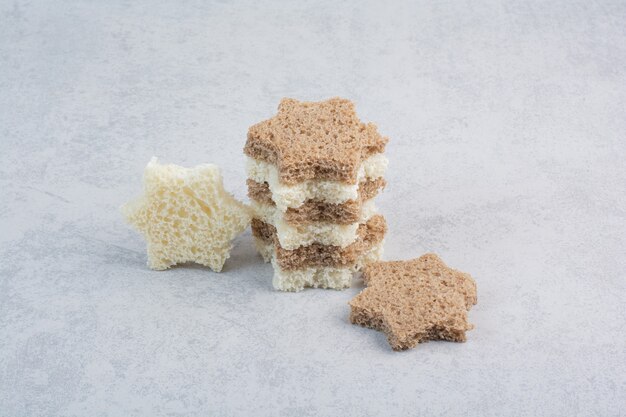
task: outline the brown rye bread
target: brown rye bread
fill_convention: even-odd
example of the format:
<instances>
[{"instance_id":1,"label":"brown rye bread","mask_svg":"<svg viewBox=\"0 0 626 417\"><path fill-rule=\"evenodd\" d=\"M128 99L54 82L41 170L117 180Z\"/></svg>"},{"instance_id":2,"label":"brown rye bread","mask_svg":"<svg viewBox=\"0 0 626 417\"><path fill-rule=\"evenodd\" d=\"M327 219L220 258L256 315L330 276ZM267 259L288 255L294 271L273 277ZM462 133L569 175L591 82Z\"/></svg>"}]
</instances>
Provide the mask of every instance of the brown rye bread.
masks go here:
<instances>
[{"instance_id":1,"label":"brown rye bread","mask_svg":"<svg viewBox=\"0 0 626 417\"><path fill-rule=\"evenodd\" d=\"M351 323L383 331L386 335L393 350L404 350L414 347L419 343L430 340L444 340L462 342L466 340L465 332L473 328L467 317L469 309L477 303L476 283L470 275L447 267L436 254L425 254L419 258L406 261L374 262L364 267L363 278L367 288L350 301L351 310L350 319Z\"/></svg>"},{"instance_id":2,"label":"brown rye bread","mask_svg":"<svg viewBox=\"0 0 626 417\"><path fill-rule=\"evenodd\" d=\"M338 246L326 245L315 243L292 250L283 249L280 245L274 226L257 219L252 219L252 232L255 237L266 243L273 243L276 253L276 261L282 270L293 270L314 267L334 267L338 268L352 266L360 256L384 238L387 228L383 215L374 215L366 223L359 225L356 241L344 248Z\"/></svg>"},{"instance_id":3,"label":"brown rye bread","mask_svg":"<svg viewBox=\"0 0 626 417\"><path fill-rule=\"evenodd\" d=\"M249 127L244 153L251 158L273 164L277 167L280 182L291 185L310 180L331 180L351 184L356 184L358 170L363 160L374 154L383 152L388 139L380 135L373 123L362 123L357 117L353 103L347 99L335 98L319 102L301 102L294 99L284 98L278 108L278 115Z\"/></svg>"},{"instance_id":4,"label":"brown rye bread","mask_svg":"<svg viewBox=\"0 0 626 417\"><path fill-rule=\"evenodd\" d=\"M362 181L359 185L357 200L349 200L340 204L334 204L316 200L306 200L300 207L294 208L288 208L284 214L283 219L288 223L294 225L307 224L315 222L326 222L338 224L352 224L359 221L362 203L365 201L375 197L381 189L385 187L386 181L382 178L368 180ZM275 204L272 198L272 194L267 183L259 183L248 178L247 182L249 198L259 203L274 206Z\"/></svg>"}]
</instances>

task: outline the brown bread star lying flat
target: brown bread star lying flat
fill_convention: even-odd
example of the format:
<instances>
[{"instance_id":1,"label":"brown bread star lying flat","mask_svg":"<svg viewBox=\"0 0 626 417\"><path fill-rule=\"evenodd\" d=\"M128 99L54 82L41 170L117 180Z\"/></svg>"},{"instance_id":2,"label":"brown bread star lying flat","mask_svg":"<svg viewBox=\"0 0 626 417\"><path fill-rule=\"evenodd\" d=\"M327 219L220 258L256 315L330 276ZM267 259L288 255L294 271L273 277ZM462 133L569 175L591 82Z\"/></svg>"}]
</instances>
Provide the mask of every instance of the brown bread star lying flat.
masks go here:
<instances>
[{"instance_id":1,"label":"brown bread star lying flat","mask_svg":"<svg viewBox=\"0 0 626 417\"><path fill-rule=\"evenodd\" d=\"M377 262L368 265L363 272L363 278L367 287L350 302L351 309L350 320L353 324L357 324L385 332L393 350L404 350L415 347L419 343L430 340L444 340L462 342L466 340L465 332L474 328L468 321L467 314L469 310L477 301L475 281L467 274L447 267L436 254L426 254L417 259L405 261Z\"/></svg>"}]
</instances>

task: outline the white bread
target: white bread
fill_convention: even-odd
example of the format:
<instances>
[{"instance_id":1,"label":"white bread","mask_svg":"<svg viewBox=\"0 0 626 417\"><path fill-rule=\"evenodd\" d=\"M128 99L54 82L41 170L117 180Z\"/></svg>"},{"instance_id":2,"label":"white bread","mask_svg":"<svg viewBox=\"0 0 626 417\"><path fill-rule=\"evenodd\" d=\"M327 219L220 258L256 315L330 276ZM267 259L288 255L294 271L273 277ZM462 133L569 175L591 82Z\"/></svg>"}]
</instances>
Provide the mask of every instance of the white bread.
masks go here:
<instances>
[{"instance_id":1,"label":"white bread","mask_svg":"<svg viewBox=\"0 0 626 417\"><path fill-rule=\"evenodd\" d=\"M292 185L288 185L280 182L278 169L273 164L247 157L247 170L248 178L260 183L267 182L272 193L272 198L279 210L284 213L288 208L298 208L307 200L317 200L335 204L340 204L350 200L358 199L358 187L360 182L365 179L376 179L384 176L388 163L387 157L380 153L376 153L363 161L358 171L357 180L353 185L338 181L318 180L310 180Z\"/></svg>"},{"instance_id":2,"label":"white bread","mask_svg":"<svg viewBox=\"0 0 626 417\"><path fill-rule=\"evenodd\" d=\"M160 165L154 156L146 167L144 173L144 195L122 207L122 211L128 222L144 235L147 241L148 265L151 269L163 270L180 263L193 262L207 266L217 272L221 271L225 261L229 257L233 239L249 226L251 217L249 208L224 190L222 178L218 167L211 164L202 164L190 169L170 164Z\"/></svg>"}]
</instances>

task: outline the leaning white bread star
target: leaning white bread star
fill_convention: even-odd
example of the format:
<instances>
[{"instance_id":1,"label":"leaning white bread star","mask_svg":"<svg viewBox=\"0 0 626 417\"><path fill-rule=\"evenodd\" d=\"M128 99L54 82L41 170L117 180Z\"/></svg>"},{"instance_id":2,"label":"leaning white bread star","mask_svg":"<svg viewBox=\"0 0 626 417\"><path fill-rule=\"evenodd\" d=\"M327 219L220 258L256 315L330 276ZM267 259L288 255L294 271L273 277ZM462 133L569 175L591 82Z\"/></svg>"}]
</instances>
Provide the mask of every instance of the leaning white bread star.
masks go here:
<instances>
[{"instance_id":1,"label":"leaning white bread star","mask_svg":"<svg viewBox=\"0 0 626 417\"><path fill-rule=\"evenodd\" d=\"M148 265L151 269L163 270L180 263L193 262L207 266L217 272L221 270L232 249L232 240L250 225L250 215L248 207L234 198L231 194L224 190L222 177L219 168L212 164L202 164L190 169L171 164L161 165L154 156L146 167L144 173L144 195L122 207L122 211L128 222L144 235L147 242Z\"/></svg>"}]
</instances>

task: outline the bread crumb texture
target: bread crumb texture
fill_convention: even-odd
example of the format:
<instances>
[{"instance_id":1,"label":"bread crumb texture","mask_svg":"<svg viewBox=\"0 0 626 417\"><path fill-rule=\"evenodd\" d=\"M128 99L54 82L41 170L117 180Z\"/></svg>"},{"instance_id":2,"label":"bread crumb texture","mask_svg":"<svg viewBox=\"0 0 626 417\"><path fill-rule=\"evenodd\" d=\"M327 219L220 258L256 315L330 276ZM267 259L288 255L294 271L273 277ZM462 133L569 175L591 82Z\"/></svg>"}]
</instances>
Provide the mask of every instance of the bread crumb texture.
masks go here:
<instances>
[{"instance_id":1,"label":"bread crumb texture","mask_svg":"<svg viewBox=\"0 0 626 417\"><path fill-rule=\"evenodd\" d=\"M342 225L350 224L361 221L362 207L364 202L371 200L386 186L386 182L384 178L380 177L372 180L368 179L360 182L358 190L358 200L348 200L344 203L338 204L329 203L319 200L307 200L300 206L296 208L288 207L283 216L285 222L294 225L309 224L319 222L327 222ZM247 182L248 190L248 197L254 202L270 206L277 206L272 198L272 193L267 182L260 183L248 178Z\"/></svg>"},{"instance_id":2,"label":"bread crumb texture","mask_svg":"<svg viewBox=\"0 0 626 417\"><path fill-rule=\"evenodd\" d=\"M379 260L382 256L383 252L384 240L376 243L366 251L361 253L354 264L342 267L325 267L327 266L309 267L292 270L283 270L276 261L276 255L273 243L269 243L259 238L255 237L255 244L258 250L265 262L272 262L274 270L273 285L275 289L283 291L290 291L295 292L300 291L307 287L342 290L350 287L354 271L359 271L367 264Z\"/></svg>"},{"instance_id":3,"label":"bread crumb texture","mask_svg":"<svg viewBox=\"0 0 626 417\"><path fill-rule=\"evenodd\" d=\"M383 152L388 139L380 135L373 123L362 123L357 117L353 103L347 99L335 98L319 102L301 102L294 99L286 98L281 101L276 116L250 127L244 151L249 157L275 165L279 173L279 180L286 184L294 184L313 179L337 181L356 185L358 170L362 161L371 155Z\"/></svg>"},{"instance_id":4,"label":"bread crumb texture","mask_svg":"<svg viewBox=\"0 0 626 417\"><path fill-rule=\"evenodd\" d=\"M315 243L289 250L282 248L278 240L275 227L258 219L252 219L252 233L254 237L266 243L274 245L274 255L277 265L284 270L295 270L316 267L324 267L345 268L354 265L362 254L384 239L387 229L386 221L382 215L374 215L367 222L358 226L357 235L355 242L344 248L337 246Z\"/></svg>"},{"instance_id":5,"label":"bread crumb texture","mask_svg":"<svg viewBox=\"0 0 626 417\"><path fill-rule=\"evenodd\" d=\"M144 195L122 207L122 212L129 223L145 236L147 243L148 265L151 269L164 270L174 265L186 262L193 262L207 266L217 272L221 270L232 249L232 240L247 228L251 220L250 209L224 190L222 178L218 167L211 164L203 164L190 169L170 164L161 165L154 156L146 167L144 173Z\"/></svg>"},{"instance_id":6,"label":"bread crumb texture","mask_svg":"<svg viewBox=\"0 0 626 417\"><path fill-rule=\"evenodd\" d=\"M431 340L443 340L461 342L466 340L465 332L474 328L468 321L468 311L477 301L476 282L467 274L447 267L436 254L426 254L417 259L405 261L374 262L366 266L363 272L363 279L367 287L350 302L351 309L350 318L351 323L383 331L386 335L393 350L404 350L415 347L419 343Z\"/></svg>"}]
</instances>

